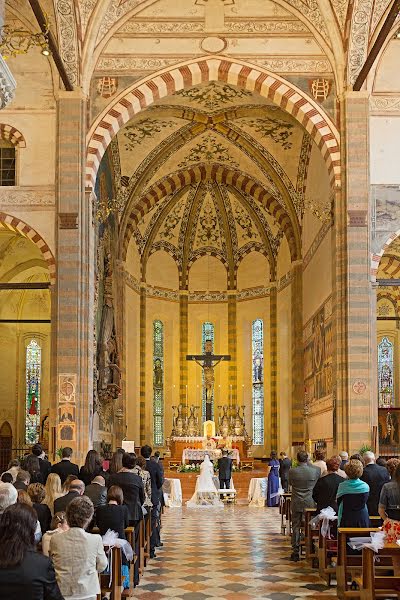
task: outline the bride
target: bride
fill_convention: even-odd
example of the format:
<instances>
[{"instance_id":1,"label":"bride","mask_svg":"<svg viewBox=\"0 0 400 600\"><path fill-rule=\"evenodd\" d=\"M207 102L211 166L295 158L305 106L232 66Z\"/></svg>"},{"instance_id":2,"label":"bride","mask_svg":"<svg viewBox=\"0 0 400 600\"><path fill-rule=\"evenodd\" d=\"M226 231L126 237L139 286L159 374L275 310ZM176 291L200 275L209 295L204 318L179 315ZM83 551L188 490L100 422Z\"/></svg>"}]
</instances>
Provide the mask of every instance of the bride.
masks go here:
<instances>
[{"instance_id":1,"label":"bride","mask_svg":"<svg viewBox=\"0 0 400 600\"><path fill-rule=\"evenodd\" d=\"M200 476L197 478L195 491L191 499L186 502L188 508L208 507L223 508L224 504L219 499L219 494L213 480L214 470L213 464L210 460L209 456L206 453L205 458L200 467Z\"/></svg>"}]
</instances>

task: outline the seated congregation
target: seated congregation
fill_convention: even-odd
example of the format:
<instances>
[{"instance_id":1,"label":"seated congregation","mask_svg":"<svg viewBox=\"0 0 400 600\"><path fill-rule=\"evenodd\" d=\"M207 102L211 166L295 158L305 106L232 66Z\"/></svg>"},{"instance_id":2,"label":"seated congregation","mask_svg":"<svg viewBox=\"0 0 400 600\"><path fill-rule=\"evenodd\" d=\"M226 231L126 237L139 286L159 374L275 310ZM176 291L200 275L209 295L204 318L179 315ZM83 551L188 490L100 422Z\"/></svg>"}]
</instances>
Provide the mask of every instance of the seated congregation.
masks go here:
<instances>
[{"instance_id":1,"label":"seated congregation","mask_svg":"<svg viewBox=\"0 0 400 600\"><path fill-rule=\"evenodd\" d=\"M289 468L285 493L281 497L280 507L282 532L291 534L292 551L291 560L297 562L304 559L319 571L319 575L330 585L332 580L336 580L338 598L352 597L367 600L377 598L398 597L400 578L400 547L397 542L400 538L400 458L376 459L371 451L349 457L345 451L326 460L323 452L317 452L315 461L311 463L309 454L301 450L297 455L297 466Z\"/></svg>"},{"instance_id":2,"label":"seated congregation","mask_svg":"<svg viewBox=\"0 0 400 600\"><path fill-rule=\"evenodd\" d=\"M119 449L114 453L107 471L103 471L103 461L95 449L88 452L84 465L80 468L72 462L72 448L63 448L61 461L53 465L48 461L39 443L23 461L11 460L8 469L1 475L0 488L0 600L92 600L114 597L117 589L120 597L132 595L133 588L138 585L147 560L155 557L156 548L162 546L160 535L162 502L163 469L157 451L152 457L152 448L146 445L141 448L141 456Z\"/></svg>"}]
</instances>

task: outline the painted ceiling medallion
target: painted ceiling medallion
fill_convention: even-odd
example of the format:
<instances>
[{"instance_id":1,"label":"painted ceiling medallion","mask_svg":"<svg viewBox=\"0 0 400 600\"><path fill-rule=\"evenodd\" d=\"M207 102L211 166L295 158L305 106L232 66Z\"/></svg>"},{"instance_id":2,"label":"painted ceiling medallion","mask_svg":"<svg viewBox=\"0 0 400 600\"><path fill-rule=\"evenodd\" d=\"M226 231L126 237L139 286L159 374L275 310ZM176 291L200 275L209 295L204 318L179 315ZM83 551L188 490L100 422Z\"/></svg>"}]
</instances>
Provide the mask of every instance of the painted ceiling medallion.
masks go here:
<instances>
[{"instance_id":1,"label":"painted ceiling medallion","mask_svg":"<svg viewBox=\"0 0 400 600\"><path fill-rule=\"evenodd\" d=\"M225 50L227 46L227 42L225 38L215 36L211 36L205 38L201 41L200 46L203 51L208 53L215 54L219 53Z\"/></svg>"}]
</instances>

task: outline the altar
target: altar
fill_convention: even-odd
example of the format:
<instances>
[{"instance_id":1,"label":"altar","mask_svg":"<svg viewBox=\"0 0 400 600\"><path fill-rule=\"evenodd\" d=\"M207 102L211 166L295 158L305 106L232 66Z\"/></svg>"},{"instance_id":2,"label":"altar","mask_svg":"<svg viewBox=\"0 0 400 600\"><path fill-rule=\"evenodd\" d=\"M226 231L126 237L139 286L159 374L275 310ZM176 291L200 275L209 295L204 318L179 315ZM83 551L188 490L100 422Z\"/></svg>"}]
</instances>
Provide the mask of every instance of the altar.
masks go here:
<instances>
[{"instance_id":1,"label":"altar","mask_svg":"<svg viewBox=\"0 0 400 600\"><path fill-rule=\"evenodd\" d=\"M200 449L184 448L182 455L182 464L186 464L186 462L194 461L197 462L202 462L207 454L212 462L222 457L222 449L214 449L206 450ZM240 461L240 455L238 449L231 449L233 450L228 450L230 458L236 461L236 464L239 465Z\"/></svg>"}]
</instances>

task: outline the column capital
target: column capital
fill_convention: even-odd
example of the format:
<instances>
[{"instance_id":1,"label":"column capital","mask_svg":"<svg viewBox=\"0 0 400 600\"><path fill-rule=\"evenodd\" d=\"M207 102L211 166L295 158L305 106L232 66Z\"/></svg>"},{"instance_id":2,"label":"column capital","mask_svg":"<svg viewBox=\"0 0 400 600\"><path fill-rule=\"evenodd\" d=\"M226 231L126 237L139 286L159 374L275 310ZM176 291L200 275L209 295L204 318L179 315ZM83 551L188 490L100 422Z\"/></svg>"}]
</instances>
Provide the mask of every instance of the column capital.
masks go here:
<instances>
[{"instance_id":1,"label":"column capital","mask_svg":"<svg viewBox=\"0 0 400 600\"><path fill-rule=\"evenodd\" d=\"M57 101L64 100L80 100L87 101L88 99L88 94L86 94L83 90L83 89L78 87L71 91L62 90L58 90L56 97Z\"/></svg>"}]
</instances>

